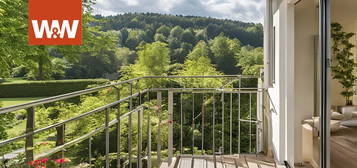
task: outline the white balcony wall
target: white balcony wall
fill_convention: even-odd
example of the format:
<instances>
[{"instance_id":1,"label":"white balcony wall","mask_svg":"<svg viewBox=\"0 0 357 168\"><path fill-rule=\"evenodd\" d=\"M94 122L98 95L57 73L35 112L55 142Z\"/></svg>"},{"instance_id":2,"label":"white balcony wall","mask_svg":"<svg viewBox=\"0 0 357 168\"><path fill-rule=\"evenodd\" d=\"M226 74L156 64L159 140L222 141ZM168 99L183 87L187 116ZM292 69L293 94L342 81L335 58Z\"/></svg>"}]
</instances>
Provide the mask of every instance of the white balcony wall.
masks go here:
<instances>
[{"instance_id":1,"label":"white balcony wall","mask_svg":"<svg viewBox=\"0 0 357 168\"><path fill-rule=\"evenodd\" d=\"M294 121L294 51L294 26L294 19L293 6L287 1L282 1L273 14L273 26L275 30L275 42L274 46L275 54L275 83L268 90L272 100L271 108L275 107L276 113L272 113L272 143L273 151L278 162L288 161L290 165L294 165L294 126L292 121ZM279 0L274 3L279 5ZM273 2L273 8L277 8L275 7Z\"/></svg>"}]
</instances>

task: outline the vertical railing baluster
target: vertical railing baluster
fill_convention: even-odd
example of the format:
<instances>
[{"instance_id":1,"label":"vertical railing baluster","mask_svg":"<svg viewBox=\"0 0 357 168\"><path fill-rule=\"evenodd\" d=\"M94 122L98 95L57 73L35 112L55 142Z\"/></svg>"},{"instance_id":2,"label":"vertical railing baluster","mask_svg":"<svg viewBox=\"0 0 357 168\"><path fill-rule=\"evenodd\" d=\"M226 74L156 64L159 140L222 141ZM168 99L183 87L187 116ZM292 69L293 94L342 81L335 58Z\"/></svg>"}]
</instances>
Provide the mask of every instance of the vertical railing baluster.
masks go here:
<instances>
[{"instance_id":1,"label":"vertical railing baluster","mask_svg":"<svg viewBox=\"0 0 357 168\"><path fill-rule=\"evenodd\" d=\"M215 93L213 93L213 103L212 101L213 107L213 114L212 118L213 122L213 126L212 130L213 140L212 147L214 167L215 168L217 167L216 163L216 159L215 144L215 116L216 112L215 99Z\"/></svg>"},{"instance_id":2,"label":"vertical railing baluster","mask_svg":"<svg viewBox=\"0 0 357 168\"><path fill-rule=\"evenodd\" d=\"M256 125L255 123L256 127L256 155L258 155L259 149L258 150L259 146L259 133L260 135L259 131L260 132L259 128L260 120L259 122L260 117L258 115L258 108L256 108L256 113L255 111L256 117ZM260 94L258 89L256 94L257 94L256 104L259 105L261 104L259 102L258 104L258 100L260 101L258 98L259 93Z\"/></svg>"},{"instance_id":3,"label":"vertical railing baluster","mask_svg":"<svg viewBox=\"0 0 357 168\"><path fill-rule=\"evenodd\" d=\"M120 157L121 149L120 150L121 141L120 143L121 139L120 124L121 124L120 117L121 113L120 108L120 103L118 103L117 108L117 168L120 168L121 166L121 155ZM117 100L120 100L120 90L121 89L117 88Z\"/></svg>"},{"instance_id":4,"label":"vertical railing baluster","mask_svg":"<svg viewBox=\"0 0 357 168\"><path fill-rule=\"evenodd\" d=\"M61 142L60 140L61 144L61 145L65 144L65 129L66 125L64 124L59 128L61 128L60 132L61 136L60 135L61 138ZM62 149L61 152L61 158L65 158L65 149ZM63 165L62 167L64 167Z\"/></svg>"},{"instance_id":5,"label":"vertical railing baluster","mask_svg":"<svg viewBox=\"0 0 357 168\"><path fill-rule=\"evenodd\" d=\"M232 117L233 119L232 114L232 102L233 96L231 92L230 95L230 155L232 155Z\"/></svg>"},{"instance_id":6,"label":"vertical railing baluster","mask_svg":"<svg viewBox=\"0 0 357 168\"><path fill-rule=\"evenodd\" d=\"M249 94L249 153L251 153L251 142L252 138L251 140L252 136L252 131L251 133L252 129L251 131L252 123L251 125L252 117L251 119L252 115L251 111L252 113L251 108L251 91Z\"/></svg>"},{"instance_id":7,"label":"vertical railing baluster","mask_svg":"<svg viewBox=\"0 0 357 168\"><path fill-rule=\"evenodd\" d=\"M224 95L224 91L222 91L221 102L222 100L222 135L221 133L222 137L221 139L222 141L222 145L221 143L222 151L222 155L224 152L224 123L225 109Z\"/></svg>"},{"instance_id":8,"label":"vertical railing baluster","mask_svg":"<svg viewBox=\"0 0 357 168\"><path fill-rule=\"evenodd\" d=\"M129 126L128 131L128 154L129 168L132 168L132 114L130 113L128 117L128 128ZM132 101L133 88L133 84L131 82L130 84L130 92L129 107L129 111L132 111L133 106Z\"/></svg>"},{"instance_id":9,"label":"vertical railing baluster","mask_svg":"<svg viewBox=\"0 0 357 168\"><path fill-rule=\"evenodd\" d=\"M194 140L194 135L195 123L194 118L195 120L195 116L194 107L195 109L194 105L195 101L194 102L195 96L193 92L192 95L192 129L191 127L192 131L192 135L191 150L193 156L194 152L194 143L195 145Z\"/></svg>"},{"instance_id":10,"label":"vertical railing baluster","mask_svg":"<svg viewBox=\"0 0 357 168\"><path fill-rule=\"evenodd\" d=\"M90 137L89 140L89 147L88 145L89 151L89 158L88 162L89 164L89 168L91 168L92 153L92 137Z\"/></svg>"},{"instance_id":11,"label":"vertical railing baluster","mask_svg":"<svg viewBox=\"0 0 357 168\"><path fill-rule=\"evenodd\" d=\"M161 110L162 100L162 93L163 92L159 91L157 93L157 114L159 119L158 124L158 131L156 139L157 137L157 152L158 166L162 165L161 164L161 120L162 120L161 116L161 112L162 108Z\"/></svg>"},{"instance_id":12,"label":"vertical railing baluster","mask_svg":"<svg viewBox=\"0 0 357 168\"><path fill-rule=\"evenodd\" d=\"M147 134L148 139L147 156L148 161L147 159L147 168L151 168L152 164L151 159L151 116L149 112L148 115L148 128L147 133L148 135Z\"/></svg>"},{"instance_id":13,"label":"vertical railing baluster","mask_svg":"<svg viewBox=\"0 0 357 168\"><path fill-rule=\"evenodd\" d=\"M139 99L139 105L142 105L142 95L139 89L138 93Z\"/></svg>"},{"instance_id":14,"label":"vertical railing baluster","mask_svg":"<svg viewBox=\"0 0 357 168\"><path fill-rule=\"evenodd\" d=\"M204 133L205 117L205 98L203 93L202 95L202 121L201 136L202 134L201 141L201 150L203 156L204 154Z\"/></svg>"},{"instance_id":15,"label":"vertical railing baluster","mask_svg":"<svg viewBox=\"0 0 357 168\"><path fill-rule=\"evenodd\" d=\"M180 93L180 149L182 155L183 153L183 93Z\"/></svg>"},{"instance_id":16,"label":"vertical railing baluster","mask_svg":"<svg viewBox=\"0 0 357 168\"><path fill-rule=\"evenodd\" d=\"M264 100L264 83L262 80L262 78L258 78L257 97L256 105L257 109L257 118L258 124L257 122L258 131L257 142L258 146L257 149L257 153L258 153L263 150L264 143L263 145L262 141L263 143L264 127L264 117L263 112L265 108L264 105L265 105Z\"/></svg>"},{"instance_id":17,"label":"vertical railing baluster","mask_svg":"<svg viewBox=\"0 0 357 168\"><path fill-rule=\"evenodd\" d=\"M241 150L240 152L241 140L241 120L240 122L241 118L241 77L239 80L238 98L238 154L240 154Z\"/></svg>"},{"instance_id":18,"label":"vertical railing baluster","mask_svg":"<svg viewBox=\"0 0 357 168\"><path fill-rule=\"evenodd\" d=\"M57 127L55 127L56 131L56 146L60 146L64 144L65 144L65 124L61 125ZM65 149L60 149L62 150L54 154L54 156L60 158L64 158L64 155ZM63 167L62 165L59 167Z\"/></svg>"},{"instance_id":19,"label":"vertical railing baluster","mask_svg":"<svg viewBox=\"0 0 357 168\"><path fill-rule=\"evenodd\" d=\"M34 131L35 127L35 120L34 107L29 107L31 108L26 109L27 113L26 128L26 133L30 133ZM27 163L34 160L33 149L33 135L28 135L30 136L26 136L26 142L25 147L26 159Z\"/></svg>"},{"instance_id":20,"label":"vertical railing baluster","mask_svg":"<svg viewBox=\"0 0 357 168\"><path fill-rule=\"evenodd\" d=\"M142 116L143 110L139 110L138 113L138 134L137 155L137 166L138 168L142 168L142 162L141 158L142 158L141 154L142 150Z\"/></svg>"},{"instance_id":21,"label":"vertical railing baluster","mask_svg":"<svg viewBox=\"0 0 357 168\"><path fill-rule=\"evenodd\" d=\"M170 166L172 164L173 150L173 91L169 90L168 95L168 165Z\"/></svg>"},{"instance_id":22,"label":"vertical railing baluster","mask_svg":"<svg viewBox=\"0 0 357 168\"><path fill-rule=\"evenodd\" d=\"M255 150L257 156L258 153L258 120L256 123L256 145Z\"/></svg>"},{"instance_id":23,"label":"vertical railing baluster","mask_svg":"<svg viewBox=\"0 0 357 168\"><path fill-rule=\"evenodd\" d=\"M106 168L109 168L109 109L106 109L105 112L105 160Z\"/></svg>"}]
</instances>

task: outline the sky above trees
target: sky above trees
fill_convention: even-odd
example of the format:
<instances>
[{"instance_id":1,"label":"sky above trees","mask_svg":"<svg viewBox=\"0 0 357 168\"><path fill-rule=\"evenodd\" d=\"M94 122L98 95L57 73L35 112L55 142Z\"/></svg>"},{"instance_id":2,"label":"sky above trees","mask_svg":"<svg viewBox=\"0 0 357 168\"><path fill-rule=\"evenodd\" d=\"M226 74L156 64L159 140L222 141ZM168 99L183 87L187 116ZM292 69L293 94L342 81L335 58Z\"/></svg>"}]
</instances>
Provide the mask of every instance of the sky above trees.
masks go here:
<instances>
[{"instance_id":1,"label":"sky above trees","mask_svg":"<svg viewBox=\"0 0 357 168\"><path fill-rule=\"evenodd\" d=\"M94 7L94 13L104 15L104 16L113 15L131 12L148 12L169 14L180 15L189 15L209 17L237 20L241 21L248 22L262 23L264 14L265 7L264 0L97 0L97 3Z\"/></svg>"}]
</instances>

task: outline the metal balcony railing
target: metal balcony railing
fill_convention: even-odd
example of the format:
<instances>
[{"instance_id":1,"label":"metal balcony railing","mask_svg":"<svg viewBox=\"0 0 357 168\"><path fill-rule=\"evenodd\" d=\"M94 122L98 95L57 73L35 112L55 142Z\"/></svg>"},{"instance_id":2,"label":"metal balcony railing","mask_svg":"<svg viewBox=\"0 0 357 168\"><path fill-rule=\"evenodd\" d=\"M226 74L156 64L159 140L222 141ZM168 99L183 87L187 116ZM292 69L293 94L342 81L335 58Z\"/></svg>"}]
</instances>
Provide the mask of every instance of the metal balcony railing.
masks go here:
<instances>
[{"instance_id":1,"label":"metal balcony railing","mask_svg":"<svg viewBox=\"0 0 357 168\"><path fill-rule=\"evenodd\" d=\"M193 155L212 156L227 154L252 153L257 154L264 150L263 136L264 132L263 101L265 90L259 86L261 82L259 77L255 77L231 75L221 76L146 76L66 94L60 95L10 107L0 108L0 114L12 113L25 108L27 112L26 123L26 133L0 142L0 149L10 143L25 140L25 150L26 162L41 158L47 157L60 152L65 157L65 149L88 140L88 164L92 165L92 137L103 131L105 135L105 167L150 167L157 167L164 163L168 165L174 165L175 156ZM118 99L113 102L71 118L41 128L35 129L35 107L97 92L109 88L114 88ZM97 113L104 113L105 122L99 127L92 130L86 134L57 146L42 153L35 155L33 149L35 135L54 128L63 128L63 132L56 134L64 139L64 125ZM189 80L220 79L224 82L220 88L185 88L175 82L182 79ZM110 157L110 142L109 131L116 125L116 140L117 144L115 165L111 164ZM140 88L139 83L144 80L168 80L169 86L157 88ZM158 117L158 124L152 124L152 109ZM120 134L124 125L128 131L127 138ZM121 107L122 103L128 103L127 111L122 111ZM155 99L156 105L152 107L146 103ZM113 110L116 114L116 118L111 120L109 116ZM152 137L152 131L156 126L157 137ZM128 90L129 95L121 95L122 90ZM160 142L163 136L167 136L167 142ZM137 129L133 130L133 120L137 123ZM244 80L250 81L248 85L244 86ZM120 150L123 145L128 148L124 151ZM154 152L152 143L157 144ZM143 128L146 128L146 135L143 135ZM128 144L122 144L124 138ZM136 153L132 152L136 144ZM155 165L152 161L154 157L155 154ZM162 129L165 129L165 135L163 135ZM137 140L134 145L134 136ZM127 156L122 156L123 151ZM152 93L156 94L154 99Z\"/></svg>"}]
</instances>

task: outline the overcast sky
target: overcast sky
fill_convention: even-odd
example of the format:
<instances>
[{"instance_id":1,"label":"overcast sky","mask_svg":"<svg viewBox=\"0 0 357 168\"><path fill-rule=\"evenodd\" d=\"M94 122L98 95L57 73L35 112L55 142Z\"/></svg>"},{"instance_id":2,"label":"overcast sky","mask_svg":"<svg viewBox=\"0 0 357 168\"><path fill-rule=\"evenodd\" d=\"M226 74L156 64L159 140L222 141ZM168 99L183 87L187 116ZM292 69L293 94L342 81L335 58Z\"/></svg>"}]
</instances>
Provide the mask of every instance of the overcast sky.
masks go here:
<instances>
[{"instance_id":1,"label":"overcast sky","mask_svg":"<svg viewBox=\"0 0 357 168\"><path fill-rule=\"evenodd\" d=\"M238 20L246 22L251 22L262 23L264 14L264 0L97 0L97 3L94 7L94 14L111 15L115 15L130 12L143 12L164 13L169 14L202 16Z\"/></svg>"}]
</instances>

